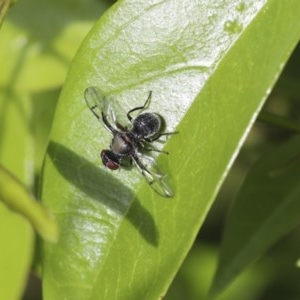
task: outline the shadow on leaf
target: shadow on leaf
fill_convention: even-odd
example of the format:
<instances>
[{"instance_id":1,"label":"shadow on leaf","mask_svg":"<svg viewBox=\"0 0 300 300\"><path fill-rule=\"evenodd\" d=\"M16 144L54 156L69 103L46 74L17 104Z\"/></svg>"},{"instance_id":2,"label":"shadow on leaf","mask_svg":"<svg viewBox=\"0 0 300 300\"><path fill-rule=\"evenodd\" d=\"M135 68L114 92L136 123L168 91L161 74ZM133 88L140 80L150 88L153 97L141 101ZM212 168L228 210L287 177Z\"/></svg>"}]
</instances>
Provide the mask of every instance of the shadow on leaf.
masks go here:
<instances>
[{"instance_id":1,"label":"shadow on leaf","mask_svg":"<svg viewBox=\"0 0 300 300\"><path fill-rule=\"evenodd\" d=\"M113 210L130 221L135 228L137 228L145 240L154 246L157 246L159 238L157 229L153 217L139 202L131 190L130 190L114 177L75 153L62 145L51 141L48 147L48 154L60 174L72 184L81 190L89 197L100 202L108 208Z\"/></svg>"}]
</instances>

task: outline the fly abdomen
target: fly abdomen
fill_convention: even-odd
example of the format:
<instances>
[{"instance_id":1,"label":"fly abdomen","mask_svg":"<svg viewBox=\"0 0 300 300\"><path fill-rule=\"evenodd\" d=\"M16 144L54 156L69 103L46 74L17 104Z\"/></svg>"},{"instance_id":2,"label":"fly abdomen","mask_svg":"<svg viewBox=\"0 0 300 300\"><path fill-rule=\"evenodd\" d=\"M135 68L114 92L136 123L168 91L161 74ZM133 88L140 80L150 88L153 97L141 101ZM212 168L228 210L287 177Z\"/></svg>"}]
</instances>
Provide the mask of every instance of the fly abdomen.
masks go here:
<instances>
[{"instance_id":1,"label":"fly abdomen","mask_svg":"<svg viewBox=\"0 0 300 300\"><path fill-rule=\"evenodd\" d=\"M156 135L160 132L161 128L161 119L159 115L154 113L144 113L140 115L139 115L134 119L133 124L132 133L141 138L150 138Z\"/></svg>"}]
</instances>

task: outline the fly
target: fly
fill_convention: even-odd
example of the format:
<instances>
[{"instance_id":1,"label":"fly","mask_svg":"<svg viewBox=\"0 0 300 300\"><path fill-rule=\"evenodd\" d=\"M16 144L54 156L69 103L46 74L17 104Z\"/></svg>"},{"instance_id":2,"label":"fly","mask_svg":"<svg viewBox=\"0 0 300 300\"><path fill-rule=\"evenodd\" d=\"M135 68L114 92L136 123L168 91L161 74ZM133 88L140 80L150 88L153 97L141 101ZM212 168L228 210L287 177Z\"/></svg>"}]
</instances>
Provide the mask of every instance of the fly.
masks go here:
<instances>
[{"instance_id":1,"label":"fly","mask_svg":"<svg viewBox=\"0 0 300 300\"><path fill-rule=\"evenodd\" d=\"M134 163L147 182L155 192L164 197L173 197L172 191L165 180L165 175L159 169L153 157L145 154L145 152L155 151L168 154L168 152L156 149L151 144L161 137L178 133L176 132L163 132L163 119L159 114L150 112L140 113L149 106L152 95L151 90L143 106L136 107L128 111L126 115L131 124L131 130L117 122L113 108L109 104L107 99L99 89L95 87L88 87L85 91L85 98L87 105L96 118L102 122L106 128L113 136L109 149L102 150L100 155L102 160L103 165L112 170L116 170L122 167L130 167ZM136 118L132 118L132 112L140 111Z\"/></svg>"}]
</instances>

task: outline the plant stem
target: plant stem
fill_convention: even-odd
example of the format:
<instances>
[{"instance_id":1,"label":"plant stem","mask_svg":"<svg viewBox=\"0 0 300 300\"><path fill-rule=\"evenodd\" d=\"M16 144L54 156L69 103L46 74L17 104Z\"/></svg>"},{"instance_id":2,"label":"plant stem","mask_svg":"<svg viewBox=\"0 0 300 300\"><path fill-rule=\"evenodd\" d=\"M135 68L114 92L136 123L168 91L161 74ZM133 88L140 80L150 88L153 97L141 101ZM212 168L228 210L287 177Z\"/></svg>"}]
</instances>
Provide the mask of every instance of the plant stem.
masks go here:
<instances>
[{"instance_id":1,"label":"plant stem","mask_svg":"<svg viewBox=\"0 0 300 300\"><path fill-rule=\"evenodd\" d=\"M300 133L300 126L299 122L295 122L295 121L285 117L272 114L273 113L265 112L261 112L258 117L258 121L259 121L275 126L280 127L280 128L295 132L296 133Z\"/></svg>"},{"instance_id":2,"label":"plant stem","mask_svg":"<svg viewBox=\"0 0 300 300\"><path fill-rule=\"evenodd\" d=\"M9 8L14 2L14 0L0 0L0 28L1 28L5 15L6 15Z\"/></svg>"}]
</instances>

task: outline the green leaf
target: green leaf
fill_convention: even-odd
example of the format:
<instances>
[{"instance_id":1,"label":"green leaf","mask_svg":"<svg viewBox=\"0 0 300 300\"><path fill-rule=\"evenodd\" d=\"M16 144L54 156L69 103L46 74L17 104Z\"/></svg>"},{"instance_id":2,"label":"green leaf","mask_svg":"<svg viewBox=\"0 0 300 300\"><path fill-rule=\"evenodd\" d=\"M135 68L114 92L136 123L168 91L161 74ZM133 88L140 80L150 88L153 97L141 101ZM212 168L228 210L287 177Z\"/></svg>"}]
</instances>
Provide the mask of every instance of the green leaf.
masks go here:
<instances>
[{"instance_id":1,"label":"green leaf","mask_svg":"<svg viewBox=\"0 0 300 300\"><path fill-rule=\"evenodd\" d=\"M41 204L35 201L28 191L13 175L0 165L0 200L6 204L10 209L24 216L44 239L51 241L56 241L58 238L58 230L57 225L53 218Z\"/></svg>"},{"instance_id":2,"label":"green leaf","mask_svg":"<svg viewBox=\"0 0 300 300\"><path fill-rule=\"evenodd\" d=\"M0 267L0 283L1 281L0 290L1 298L6 299L21 299L22 294L27 282L28 274L31 266L32 256L34 249L34 233L29 223L21 216L12 212L0 202L0 240L1 244Z\"/></svg>"},{"instance_id":3,"label":"green leaf","mask_svg":"<svg viewBox=\"0 0 300 300\"><path fill-rule=\"evenodd\" d=\"M61 229L61 237L57 245L45 245L43 290L45 299L55 299L63 296L68 299L157 299L163 296L190 247L213 201L215 196L270 89L300 36L300 25L298 20L299 2L252 1L245 3L230 0L219 2L173 0L169 1L119 1L99 20L86 39L74 60L58 104L47 157L45 163L42 196L44 202L57 216ZM169 175L175 195L172 199L164 199L151 190L136 169L113 172L102 167L99 158L99 151L108 147L112 137L93 116L86 105L83 96L85 89L90 86L96 86L111 99L121 124L126 124L126 112L134 107L142 105L152 90L152 99L150 108L165 117L168 131L179 130L179 135L170 137L165 149L170 152L169 156L159 156L158 163Z\"/></svg>"},{"instance_id":4,"label":"green leaf","mask_svg":"<svg viewBox=\"0 0 300 300\"><path fill-rule=\"evenodd\" d=\"M34 162L37 170L41 165L41 158L45 152L45 141L48 137L49 130L48 121L52 108L55 104L53 91L63 84L69 64L79 44L91 26L93 21L109 5L104 2L90 1L88 5L80 0L71 2L67 6L66 1L47 1L31 0L27 1L21 1L13 7L1 30L0 63L1 61L0 84L0 161L4 165L29 186L33 186L35 177ZM42 120L36 114L38 110L43 113ZM43 138L39 135L41 128L45 128Z\"/></svg>"},{"instance_id":5,"label":"green leaf","mask_svg":"<svg viewBox=\"0 0 300 300\"><path fill-rule=\"evenodd\" d=\"M32 183L33 178L32 165L34 149L33 150L30 128L29 124L31 104L28 100L28 95L7 90L0 95L0 159L1 163L23 182L30 186Z\"/></svg>"},{"instance_id":6,"label":"green leaf","mask_svg":"<svg viewBox=\"0 0 300 300\"><path fill-rule=\"evenodd\" d=\"M24 196L24 187L19 184L5 169L0 166L0 238L1 242L0 269L0 281L1 283L0 292L2 299L19 299L23 292L24 287L27 281L27 276L31 265L32 253L33 255L34 233L32 228L26 219L8 209L8 207L16 211L20 210L20 206L24 208L29 196ZM1 203L2 200L6 205L6 206Z\"/></svg>"},{"instance_id":7,"label":"green leaf","mask_svg":"<svg viewBox=\"0 0 300 300\"><path fill-rule=\"evenodd\" d=\"M69 64L81 40L90 28L93 21L107 5L98 1L90 1L88 5L81 1L69 1L69 5L60 1L32 1L21 1L12 8L6 18L0 33L1 44L0 51L1 70L0 75L0 162L31 188L34 184L34 178L40 170L34 168L34 162L41 166L41 157L45 151L45 140L48 136L49 120L50 116L49 112L53 107L53 97L45 104L45 94L49 95L52 91L47 89L62 85ZM30 221L45 238L54 240L56 235L55 223L49 220L43 208L33 200L25 189L13 178L1 169L0 174L0 197L7 205L0 204L0 227L1 249L0 254L0 294L2 299L20 299L30 270L34 244L34 234ZM14 1L0 1L0 26L9 6ZM23 216L11 211L7 206L22 214ZM36 133L38 140L32 140ZM78 10L69 9L77 6ZM33 123L40 118L41 122ZM43 112L42 116L36 115Z\"/></svg>"},{"instance_id":8,"label":"green leaf","mask_svg":"<svg viewBox=\"0 0 300 300\"><path fill-rule=\"evenodd\" d=\"M0 54L1 68L6 71L0 73L0 81L1 85L20 90L29 92L57 88L63 84L69 64L83 38L91 27L95 19L99 17L104 10L109 6L105 1L90 0L87 6L85 1L78 0L74 1L49 1L29 0L18 2L12 9L1 30L1 41Z\"/></svg>"},{"instance_id":9,"label":"green leaf","mask_svg":"<svg viewBox=\"0 0 300 300\"><path fill-rule=\"evenodd\" d=\"M213 277L218 258L218 251L216 247L207 245L198 241L193 246L191 250L188 254L185 260L163 300L178 300L187 299L191 300L208 299L206 296ZM252 268L250 268L245 272L223 293L216 299L221 300L227 300L238 299L249 300L258 299L263 292L263 288L269 284L270 280L273 276L273 270L268 272L264 264L257 264ZM270 263L268 260L267 264L269 267Z\"/></svg>"},{"instance_id":10,"label":"green leaf","mask_svg":"<svg viewBox=\"0 0 300 300\"><path fill-rule=\"evenodd\" d=\"M12 4L15 1L7 0L2 0L0 4L0 29L2 25L2 24L7 13L9 8Z\"/></svg>"},{"instance_id":11,"label":"green leaf","mask_svg":"<svg viewBox=\"0 0 300 300\"><path fill-rule=\"evenodd\" d=\"M80 0L67 4L60 1L50 1L30 0L20 2L13 6L8 17L1 28L1 35L0 60L1 64L0 81L0 161L4 165L29 186L33 185L34 175L34 160L39 168L41 164L41 158L45 151L45 141L48 137L48 130L44 131L45 136L37 141L35 135L49 118L49 110L45 112L40 109L43 104L48 109L51 104L50 111L55 104L52 91L63 84L69 64L79 44L91 26L93 20L106 8L107 4L96 1L90 1L88 6ZM35 114L39 108L44 115L42 120L37 118ZM69 8L73 6L77 7L76 11ZM43 146L39 142L43 140Z\"/></svg>"},{"instance_id":12,"label":"green leaf","mask_svg":"<svg viewBox=\"0 0 300 300\"><path fill-rule=\"evenodd\" d=\"M261 156L248 175L238 195L235 203L228 218L221 251L219 265L217 270L212 288L212 293L216 294L229 285L239 274L245 267L260 256L275 242L292 229L295 225L299 224L300 216L300 189L299 185L300 171L299 167L300 163L300 138L297 137L277 147Z\"/></svg>"},{"instance_id":13,"label":"green leaf","mask_svg":"<svg viewBox=\"0 0 300 300\"><path fill-rule=\"evenodd\" d=\"M0 270L0 277L1 285L0 292L2 299L19 299L23 292L31 266L34 247L34 233L32 227L45 239L52 242L58 241L58 230L57 225L53 218L41 204L35 201L27 189L8 171L0 165L0 237L1 241Z\"/></svg>"}]
</instances>

